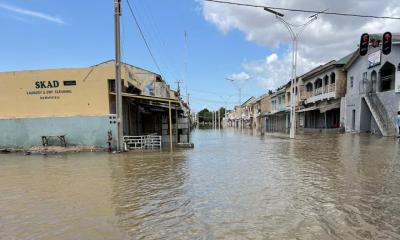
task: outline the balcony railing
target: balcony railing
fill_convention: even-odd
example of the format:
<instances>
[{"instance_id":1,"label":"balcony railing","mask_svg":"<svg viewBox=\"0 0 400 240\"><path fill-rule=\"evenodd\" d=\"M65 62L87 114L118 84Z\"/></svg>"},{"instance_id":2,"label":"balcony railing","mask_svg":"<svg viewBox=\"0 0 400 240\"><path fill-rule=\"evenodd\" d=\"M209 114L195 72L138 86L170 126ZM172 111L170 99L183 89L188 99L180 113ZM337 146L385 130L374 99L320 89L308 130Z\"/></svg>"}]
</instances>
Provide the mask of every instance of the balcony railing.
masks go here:
<instances>
[{"instance_id":1,"label":"balcony railing","mask_svg":"<svg viewBox=\"0 0 400 240\"><path fill-rule=\"evenodd\" d=\"M322 86L321 88L316 88L315 91L315 95L319 95L322 94L323 90Z\"/></svg>"},{"instance_id":2,"label":"balcony railing","mask_svg":"<svg viewBox=\"0 0 400 240\"><path fill-rule=\"evenodd\" d=\"M318 88L313 91L312 92L308 91L303 92L302 99L306 99L323 94L331 93L336 91L336 84L331 84Z\"/></svg>"},{"instance_id":3,"label":"balcony railing","mask_svg":"<svg viewBox=\"0 0 400 240\"><path fill-rule=\"evenodd\" d=\"M336 91L336 84L333 84L329 85L329 92L333 92Z\"/></svg>"},{"instance_id":4,"label":"balcony railing","mask_svg":"<svg viewBox=\"0 0 400 240\"><path fill-rule=\"evenodd\" d=\"M304 99L307 99L313 96L313 92L304 92Z\"/></svg>"}]
</instances>

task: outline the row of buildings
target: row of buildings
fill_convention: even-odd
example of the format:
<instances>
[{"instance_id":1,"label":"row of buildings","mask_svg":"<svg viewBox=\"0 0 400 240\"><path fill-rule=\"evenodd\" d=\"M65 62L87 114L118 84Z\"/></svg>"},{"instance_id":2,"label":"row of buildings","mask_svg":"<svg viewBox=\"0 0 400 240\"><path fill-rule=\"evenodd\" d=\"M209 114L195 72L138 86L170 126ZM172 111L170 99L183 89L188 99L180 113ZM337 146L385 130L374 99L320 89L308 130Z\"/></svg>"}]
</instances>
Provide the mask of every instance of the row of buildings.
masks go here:
<instances>
[{"instance_id":1,"label":"row of buildings","mask_svg":"<svg viewBox=\"0 0 400 240\"><path fill-rule=\"evenodd\" d=\"M26 148L41 145L43 137L63 137L68 145L85 145L99 147L115 147L117 136L117 123L115 98L115 61L112 60L89 67L7 72L0 73L0 139L0 148ZM178 91L173 91L160 75L147 70L124 63L122 67L123 125L124 136L141 136L152 135L161 136L163 143L169 143L171 131L173 143L189 143L189 107L180 97Z\"/></svg>"},{"instance_id":2,"label":"row of buildings","mask_svg":"<svg viewBox=\"0 0 400 240\"><path fill-rule=\"evenodd\" d=\"M392 52L388 55L382 54L382 44L375 44L381 40L383 35L373 34L367 55L361 57L358 50L338 60L334 60L319 66L304 74L296 79L295 94L291 94L291 81L274 92L270 92L259 97L252 97L240 106L236 106L227 116L226 121L229 126L249 128L255 128L263 132L290 132L290 109L291 97L295 95L296 111L296 123L298 131L335 131L344 130L348 132L365 132L387 136L395 136L397 132L396 123L397 115L400 110L400 35L393 34Z\"/></svg>"}]
</instances>

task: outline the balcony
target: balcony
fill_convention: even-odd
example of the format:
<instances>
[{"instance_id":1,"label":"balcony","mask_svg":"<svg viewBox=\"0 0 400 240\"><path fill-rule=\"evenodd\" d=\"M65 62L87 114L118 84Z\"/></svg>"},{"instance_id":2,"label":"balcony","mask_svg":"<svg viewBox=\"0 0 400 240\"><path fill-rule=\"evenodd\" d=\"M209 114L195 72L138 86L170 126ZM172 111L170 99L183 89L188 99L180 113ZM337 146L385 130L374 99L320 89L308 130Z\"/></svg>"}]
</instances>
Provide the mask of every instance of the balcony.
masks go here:
<instances>
[{"instance_id":1,"label":"balcony","mask_svg":"<svg viewBox=\"0 0 400 240\"><path fill-rule=\"evenodd\" d=\"M305 99L305 104L312 103L326 99L336 98L336 86L335 84L331 84L329 85L328 85L315 89L314 92L306 92L304 93Z\"/></svg>"}]
</instances>

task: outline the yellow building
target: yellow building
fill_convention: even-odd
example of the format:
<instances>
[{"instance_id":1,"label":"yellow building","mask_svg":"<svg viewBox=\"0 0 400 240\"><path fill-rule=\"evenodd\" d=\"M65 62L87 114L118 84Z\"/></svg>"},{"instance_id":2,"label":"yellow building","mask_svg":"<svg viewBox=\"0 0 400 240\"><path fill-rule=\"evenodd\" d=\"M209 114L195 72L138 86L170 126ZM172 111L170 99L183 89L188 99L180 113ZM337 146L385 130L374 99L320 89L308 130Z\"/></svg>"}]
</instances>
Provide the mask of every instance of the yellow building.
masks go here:
<instances>
[{"instance_id":1,"label":"yellow building","mask_svg":"<svg viewBox=\"0 0 400 240\"><path fill-rule=\"evenodd\" d=\"M113 136L115 145L116 129L115 100L115 72L114 61L110 61L90 67L8 72L0 73L0 131L0 147L27 147L41 145L41 136L55 136L64 135L68 144L77 145L91 145L101 147L107 147L108 134L110 130ZM181 102L175 93L158 74L123 63L122 69L123 89L124 135L134 135L155 134L165 136L169 132L164 125L168 123L168 102L171 101L174 109L174 122L177 127L184 110ZM178 141L180 137L178 131L174 131L174 142ZM164 142L169 139L163 137Z\"/></svg>"}]
</instances>

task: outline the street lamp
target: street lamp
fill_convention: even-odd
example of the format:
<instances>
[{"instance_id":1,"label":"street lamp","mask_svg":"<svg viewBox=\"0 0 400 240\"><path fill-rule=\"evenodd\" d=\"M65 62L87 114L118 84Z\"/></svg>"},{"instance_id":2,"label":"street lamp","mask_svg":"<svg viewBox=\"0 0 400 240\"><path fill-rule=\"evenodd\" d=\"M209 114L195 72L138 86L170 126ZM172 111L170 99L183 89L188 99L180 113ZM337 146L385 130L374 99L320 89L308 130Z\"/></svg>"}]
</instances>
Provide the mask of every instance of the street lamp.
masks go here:
<instances>
[{"instance_id":1,"label":"street lamp","mask_svg":"<svg viewBox=\"0 0 400 240\"><path fill-rule=\"evenodd\" d=\"M235 86L238 88L238 98L239 102L238 103L238 107L240 107L240 113L241 128L243 128L242 117L242 108L239 106L241 106L242 99L242 89L247 82L249 80L253 78L249 77L243 80L228 78L224 78L229 81ZM242 81L242 83L239 83L239 81Z\"/></svg>"},{"instance_id":2,"label":"street lamp","mask_svg":"<svg viewBox=\"0 0 400 240\"><path fill-rule=\"evenodd\" d=\"M290 138L293 139L295 138L296 126L296 116L295 112L296 98L296 93L295 89L297 74L297 67L298 47L298 43L300 36L307 26L317 19L319 13L313 15L309 17L310 19L305 23L301 25L293 25L289 23L283 19L284 14L275 11L269 8L265 7L264 6L264 10L273 14L274 14L279 21L284 24L284 25L288 30L292 39L292 61L291 84L291 93L290 116L290 125L291 123L290 132ZM300 28L299 31L295 32L292 27Z\"/></svg>"},{"instance_id":3,"label":"street lamp","mask_svg":"<svg viewBox=\"0 0 400 240\"><path fill-rule=\"evenodd\" d=\"M229 99L234 95L225 96L221 95L219 97L222 99L225 105L224 107L225 109L224 118L228 117L227 116L227 112L228 104Z\"/></svg>"}]
</instances>

